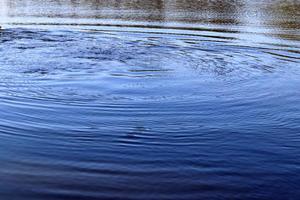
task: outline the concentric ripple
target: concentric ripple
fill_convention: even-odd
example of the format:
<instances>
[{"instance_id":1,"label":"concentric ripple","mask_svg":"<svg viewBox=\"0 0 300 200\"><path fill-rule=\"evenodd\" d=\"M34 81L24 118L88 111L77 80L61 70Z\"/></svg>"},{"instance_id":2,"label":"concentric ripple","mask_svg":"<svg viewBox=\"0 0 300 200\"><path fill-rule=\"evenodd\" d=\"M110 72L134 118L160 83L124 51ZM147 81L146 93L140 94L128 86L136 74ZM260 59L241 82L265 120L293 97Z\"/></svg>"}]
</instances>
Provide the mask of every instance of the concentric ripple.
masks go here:
<instances>
[{"instance_id":1,"label":"concentric ripple","mask_svg":"<svg viewBox=\"0 0 300 200\"><path fill-rule=\"evenodd\" d=\"M283 197L290 197L287 191L299 196L299 175L300 115L300 59L297 47L288 45L248 43L235 37L233 33L227 33L226 37L208 36L199 31L195 34L173 33L169 30L151 31L130 31L126 29L115 30L69 29L44 29L13 28L2 30L0 38L0 139L0 162L0 195L12 199L65 199L157 199L231 199L264 198L279 194Z\"/></svg>"},{"instance_id":2,"label":"concentric ripple","mask_svg":"<svg viewBox=\"0 0 300 200\"><path fill-rule=\"evenodd\" d=\"M205 37L175 34L116 32L45 30L9 29L2 32L1 37L2 42L1 49L1 74L3 95L9 94L26 98L37 98L48 99L55 98L68 100L72 96L72 100L81 99L91 101L103 98L110 99L151 99L191 97L195 97L200 85L206 84L210 85L214 84L252 80L277 74L288 73L298 73L299 55L283 49L250 47L240 45L229 39L218 40L214 38L208 41ZM179 92L181 87L190 89L188 91Z\"/></svg>"}]
</instances>

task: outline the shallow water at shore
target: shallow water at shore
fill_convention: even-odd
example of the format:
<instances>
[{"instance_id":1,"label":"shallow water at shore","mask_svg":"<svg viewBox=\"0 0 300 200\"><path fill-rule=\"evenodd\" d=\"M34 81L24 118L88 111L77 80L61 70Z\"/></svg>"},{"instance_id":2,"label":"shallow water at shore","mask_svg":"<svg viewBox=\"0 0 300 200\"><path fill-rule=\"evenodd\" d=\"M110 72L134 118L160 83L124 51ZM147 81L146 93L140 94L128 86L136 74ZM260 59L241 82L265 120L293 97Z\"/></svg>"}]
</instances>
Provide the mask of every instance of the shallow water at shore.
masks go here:
<instances>
[{"instance_id":1,"label":"shallow water at shore","mask_svg":"<svg viewBox=\"0 0 300 200\"><path fill-rule=\"evenodd\" d=\"M14 1L2 1L2 17L0 21L4 28L0 33L0 152L0 199L52 199L262 199L295 199L299 196L300 150L300 64L299 13L297 1L131 1L46 1Z\"/></svg>"}]
</instances>

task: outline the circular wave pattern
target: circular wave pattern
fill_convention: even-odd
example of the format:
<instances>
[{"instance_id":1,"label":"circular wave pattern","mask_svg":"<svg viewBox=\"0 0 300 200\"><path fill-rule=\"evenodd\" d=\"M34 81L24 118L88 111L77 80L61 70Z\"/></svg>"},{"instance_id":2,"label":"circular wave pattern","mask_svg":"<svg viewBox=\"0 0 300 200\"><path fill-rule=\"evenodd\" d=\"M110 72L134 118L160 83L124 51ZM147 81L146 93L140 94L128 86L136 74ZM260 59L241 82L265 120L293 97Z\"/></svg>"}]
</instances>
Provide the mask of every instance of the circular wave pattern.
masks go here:
<instances>
[{"instance_id":1,"label":"circular wave pattern","mask_svg":"<svg viewBox=\"0 0 300 200\"><path fill-rule=\"evenodd\" d=\"M206 37L198 35L120 31L7 29L1 32L0 57L0 110L1 114L0 129L1 146L0 192L3 197L35 199L125 199L170 199L233 198L238 196L243 199L251 197L264 198L286 191L296 192L300 181L295 174L299 174L299 140L300 121L299 60L296 53L283 48L246 46L231 38Z\"/></svg>"}]
</instances>

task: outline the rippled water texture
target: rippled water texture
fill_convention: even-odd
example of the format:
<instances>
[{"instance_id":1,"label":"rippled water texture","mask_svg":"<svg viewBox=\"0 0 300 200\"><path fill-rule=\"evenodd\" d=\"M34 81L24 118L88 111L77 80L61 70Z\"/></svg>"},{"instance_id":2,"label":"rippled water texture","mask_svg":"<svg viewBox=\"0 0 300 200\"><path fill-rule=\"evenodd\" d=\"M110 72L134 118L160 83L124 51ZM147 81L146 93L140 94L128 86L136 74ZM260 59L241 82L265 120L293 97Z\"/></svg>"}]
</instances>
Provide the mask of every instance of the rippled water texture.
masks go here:
<instances>
[{"instance_id":1,"label":"rippled water texture","mask_svg":"<svg viewBox=\"0 0 300 200\"><path fill-rule=\"evenodd\" d=\"M161 0L143 1L109 1L83 0L79 1L1 0L0 21L3 28L0 33L0 199L19 200L143 199L300 199L300 64L299 13L300 1L194 1L190 0L166 1Z\"/></svg>"}]
</instances>

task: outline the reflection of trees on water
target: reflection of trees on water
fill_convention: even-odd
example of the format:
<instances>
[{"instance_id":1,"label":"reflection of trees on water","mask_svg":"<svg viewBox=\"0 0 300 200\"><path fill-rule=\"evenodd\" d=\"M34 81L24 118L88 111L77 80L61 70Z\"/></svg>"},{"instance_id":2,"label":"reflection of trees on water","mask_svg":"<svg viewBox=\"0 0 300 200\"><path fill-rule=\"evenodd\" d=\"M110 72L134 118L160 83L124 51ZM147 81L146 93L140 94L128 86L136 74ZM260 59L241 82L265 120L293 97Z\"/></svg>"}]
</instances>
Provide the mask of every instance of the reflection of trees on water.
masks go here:
<instances>
[{"instance_id":1,"label":"reflection of trees on water","mask_svg":"<svg viewBox=\"0 0 300 200\"><path fill-rule=\"evenodd\" d=\"M174 21L197 22L207 21L212 22L216 19L216 23L225 17L223 16L228 16L232 19L236 19L235 15L240 7L241 5L238 0L160 0L54 0L45 2L44 0L12 0L11 8L16 12L23 7L32 7L30 13L21 13L19 14L36 16L43 15L51 17L61 16L70 17L97 18L125 19L127 20L156 21ZM236 23L232 20L228 23Z\"/></svg>"},{"instance_id":2,"label":"reflection of trees on water","mask_svg":"<svg viewBox=\"0 0 300 200\"><path fill-rule=\"evenodd\" d=\"M112 9L115 10L119 10L119 18L124 18L129 19L140 20L163 21L168 20L173 21L196 22L225 22L225 17L228 24L229 23L236 23L236 15L242 4L240 0L171 0L127 0L123 1L115 0L84 0L80 3L87 5L91 5L93 9L102 10ZM129 14L128 11L133 11ZM79 3L76 1L72 3ZM118 18L117 15L113 16Z\"/></svg>"},{"instance_id":3,"label":"reflection of trees on water","mask_svg":"<svg viewBox=\"0 0 300 200\"><path fill-rule=\"evenodd\" d=\"M199 0L201 1L193 0L168 0L171 2L175 5L177 9L187 11L197 12L198 11L207 11L209 10L220 13L226 13L234 11L240 6L242 5L239 0L226 0L228 1L220 0Z\"/></svg>"},{"instance_id":4,"label":"reflection of trees on water","mask_svg":"<svg viewBox=\"0 0 300 200\"><path fill-rule=\"evenodd\" d=\"M231 24L235 24L239 23L239 10L242 10L244 4L239 0L226 0L228 1L220 0L199 0L201 1L193 0L169 0L169 3L171 10L181 13L182 17L177 17L177 20L181 21L185 21L187 20L191 22L205 22L221 24L226 23Z\"/></svg>"},{"instance_id":5,"label":"reflection of trees on water","mask_svg":"<svg viewBox=\"0 0 300 200\"><path fill-rule=\"evenodd\" d=\"M83 18L103 18L132 20L153 21L164 21L164 0L47 0L46 2L43 0L9 0L10 2L11 15L28 16L35 16L60 17ZM32 10L29 12L23 9L27 7Z\"/></svg>"},{"instance_id":6,"label":"reflection of trees on water","mask_svg":"<svg viewBox=\"0 0 300 200\"><path fill-rule=\"evenodd\" d=\"M38 16L80 18L116 19L139 21L157 21L162 22L169 21L201 23L230 24L239 24L244 23L239 20L247 14L247 3L257 1L243 0L46 0L7 0L9 4L11 15L24 16ZM300 28L299 11L300 4L298 0L263 0L253 4L254 7L264 5L267 9L259 9L264 17L260 19L265 24L271 24L283 28Z\"/></svg>"},{"instance_id":7,"label":"reflection of trees on water","mask_svg":"<svg viewBox=\"0 0 300 200\"><path fill-rule=\"evenodd\" d=\"M299 31L300 27L300 1L296 0L292 0L288 1L284 0L279 0L275 1L271 4L265 9L265 12L269 14L269 18L265 19L265 24L272 25L273 27L277 27L277 29L286 30L292 30ZM299 34L291 34L288 32L284 32L280 33L281 32L273 34L281 38L290 39L295 39L299 40L300 38Z\"/></svg>"},{"instance_id":8,"label":"reflection of trees on water","mask_svg":"<svg viewBox=\"0 0 300 200\"><path fill-rule=\"evenodd\" d=\"M287 28L300 29L300 2L300 1L293 0L295 1L289 1L279 0L270 5L267 9L267 12L273 13L273 17L270 19L270 23L274 23L273 24L283 28ZM285 19L284 22L280 20Z\"/></svg>"}]
</instances>

